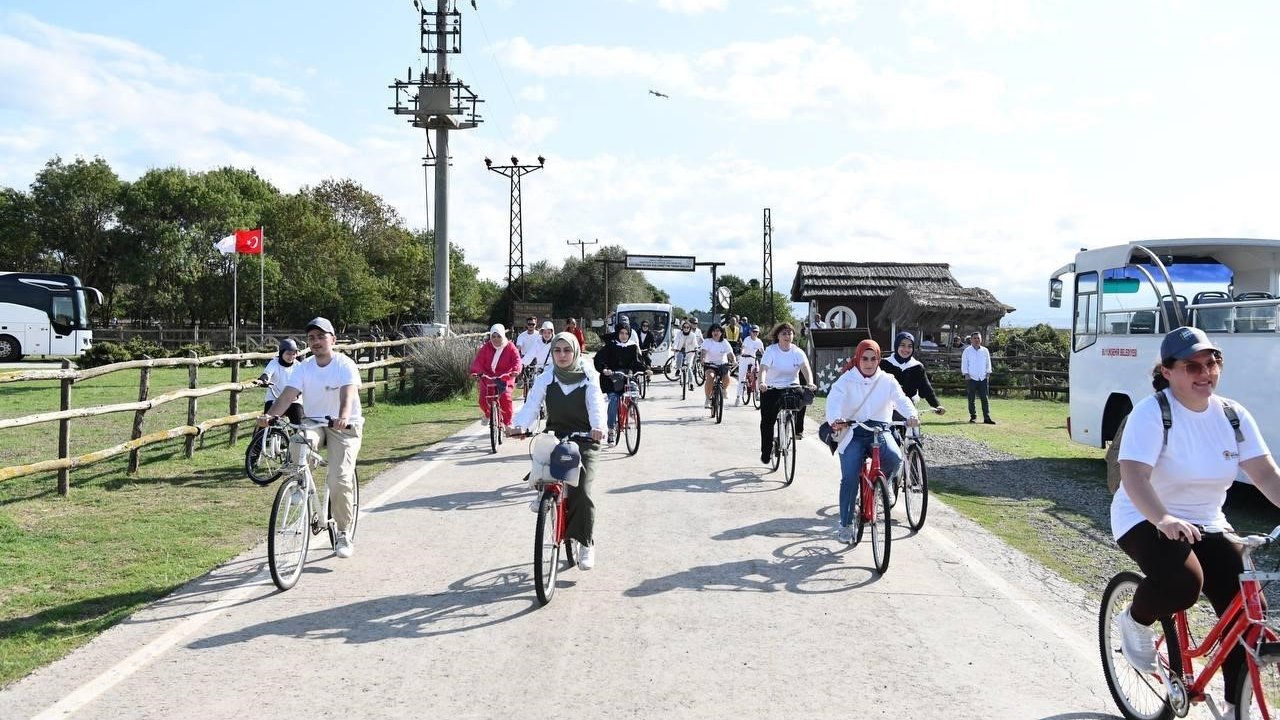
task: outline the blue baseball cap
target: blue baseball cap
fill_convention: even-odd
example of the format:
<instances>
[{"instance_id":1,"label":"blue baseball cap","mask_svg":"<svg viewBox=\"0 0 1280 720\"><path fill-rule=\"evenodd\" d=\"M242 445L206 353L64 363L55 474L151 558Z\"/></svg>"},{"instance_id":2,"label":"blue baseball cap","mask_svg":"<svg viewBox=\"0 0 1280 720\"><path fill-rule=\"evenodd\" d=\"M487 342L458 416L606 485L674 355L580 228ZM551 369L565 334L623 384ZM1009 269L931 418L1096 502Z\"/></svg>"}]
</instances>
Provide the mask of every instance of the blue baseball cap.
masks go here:
<instances>
[{"instance_id":1,"label":"blue baseball cap","mask_svg":"<svg viewBox=\"0 0 1280 720\"><path fill-rule=\"evenodd\" d=\"M579 478L582 459L581 452L577 444L568 440L559 443L550 453L549 468L552 477L558 481L571 485L577 485Z\"/></svg>"},{"instance_id":2,"label":"blue baseball cap","mask_svg":"<svg viewBox=\"0 0 1280 720\"><path fill-rule=\"evenodd\" d=\"M1166 363L1173 360L1184 360L1199 352L1206 350L1213 350L1221 353L1221 349L1212 343L1202 329L1186 326L1181 326L1166 334L1161 344L1161 360Z\"/></svg>"}]
</instances>

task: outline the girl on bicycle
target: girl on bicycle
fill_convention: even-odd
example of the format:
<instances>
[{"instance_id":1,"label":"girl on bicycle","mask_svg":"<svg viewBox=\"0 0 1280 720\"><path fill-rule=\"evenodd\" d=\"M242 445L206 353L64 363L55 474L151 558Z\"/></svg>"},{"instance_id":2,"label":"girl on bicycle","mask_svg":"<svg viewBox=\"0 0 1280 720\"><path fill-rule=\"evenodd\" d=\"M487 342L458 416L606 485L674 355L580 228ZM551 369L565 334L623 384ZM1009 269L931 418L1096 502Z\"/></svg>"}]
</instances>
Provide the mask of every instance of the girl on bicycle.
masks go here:
<instances>
[{"instance_id":1,"label":"girl on bicycle","mask_svg":"<svg viewBox=\"0 0 1280 720\"><path fill-rule=\"evenodd\" d=\"M615 371L644 372L648 369L641 357L638 344L631 340L631 328L626 323L618 327L615 338L606 344L594 357L594 367L600 374L600 388L608 397L608 444L616 444L619 401L626 388L626 384L621 375L615 376Z\"/></svg>"},{"instance_id":2,"label":"girl on bicycle","mask_svg":"<svg viewBox=\"0 0 1280 720\"><path fill-rule=\"evenodd\" d=\"M919 422L915 406L892 376L880 369L880 346L873 340L867 339L860 342L854 354L855 371L843 373L832 386L827 397L826 418L833 431L839 432L848 426L839 419L858 421L871 426L888 427L895 409L906 419L908 426L917 426ZM852 520L854 500L864 462L869 455L875 435L862 427L855 427L849 432L844 432L837 447L841 469L838 540L843 543L852 543ZM880 434L880 457L881 469L886 478L892 478L902 461L901 454L890 433Z\"/></svg>"},{"instance_id":3,"label":"girl on bicycle","mask_svg":"<svg viewBox=\"0 0 1280 720\"><path fill-rule=\"evenodd\" d=\"M725 393L730 382L730 374L729 369L734 360L734 353L730 344L723 336L723 328L718 324L712 324L708 331L708 338L703 342L700 361L708 368L714 370L718 377L721 386ZM704 382L705 398L704 408L711 408L713 386L711 382Z\"/></svg>"},{"instance_id":4,"label":"girl on bicycle","mask_svg":"<svg viewBox=\"0 0 1280 720\"><path fill-rule=\"evenodd\" d=\"M538 420L538 408L545 402L547 414L546 429L560 436L576 432L591 432L591 443L582 438L573 439L579 446L583 464L578 486L569 493L566 503L567 520L566 527L567 536L579 543L578 562L581 570L590 570L596 562L593 533L595 517L595 507L590 495L596 464L597 443L604 437L606 420L605 403L593 371L583 361L577 339L569 331L557 334L552 344L553 371L539 374L530 390L530 396L513 420L513 425L508 434L522 434L522 429L532 426Z\"/></svg>"},{"instance_id":5,"label":"girl on bicycle","mask_svg":"<svg viewBox=\"0 0 1280 720\"><path fill-rule=\"evenodd\" d=\"M1131 606L1118 616L1124 656L1138 671L1155 671L1154 621L1193 606L1202 590L1220 616L1239 593L1239 576L1243 568L1240 549L1222 536L1222 530L1231 529L1222 511L1228 489L1242 470L1272 503L1280 506L1280 473L1251 414L1242 406L1215 393L1223 369L1222 353L1200 329L1180 326L1161 341L1161 362L1153 369L1154 394L1143 399L1132 409L1120 441L1119 460L1121 483L1111 503L1112 532L1120 548L1138 564L1145 576L1135 592ZM1236 646L1223 666L1225 687L1234 689L1244 668L1244 647ZM1233 427L1229 407L1237 417L1238 429ZM1163 403L1172 424L1165 425ZM1233 706L1237 697L1225 698Z\"/></svg>"},{"instance_id":6,"label":"girl on bicycle","mask_svg":"<svg viewBox=\"0 0 1280 720\"><path fill-rule=\"evenodd\" d=\"M510 425L512 416L512 386L522 367L520 355L514 343L509 342L505 336L505 327L501 324L495 324L490 328L488 341L482 344L470 368L471 377L476 378L483 376L495 377L505 381L505 385L499 397L500 418L504 427ZM485 423L489 421L489 395L492 391L493 380L486 380L479 382L478 402Z\"/></svg>"},{"instance_id":7,"label":"girl on bicycle","mask_svg":"<svg viewBox=\"0 0 1280 720\"><path fill-rule=\"evenodd\" d=\"M741 353L739 357L739 390L737 394L737 404L742 405L747 385L746 381L751 367L757 363L764 351L764 343L759 337L759 326L751 325L749 329L749 335L743 338L741 345Z\"/></svg>"},{"instance_id":8,"label":"girl on bicycle","mask_svg":"<svg viewBox=\"0 0 1280 720\"><path fill-rule=\"evenodd\" d=\"M793 344L795 329L790 323L784 322L776 325L771 334L776 341L766 349L760 361L761 374L758 382L762 389L760 405L761 462L770 465L773 449L773 427L781 408L784 395L791 388L801 386L800 375L803 371L806 382L805 387L812 391L817 389L812 381L814 376L805 352ZM801 405L795 416L794 432L796 437L802 437L805 412L805 406Z\"/></svg>"},{"instance_id":9,"label":"girl on bicycle","mask_svg":"<svg viewBox=\"0 0 1280 720\"><path fill-rule=\"evenodd\" d=\"M297 361L298 345L292 338L285 338L279 342L277 357L271 360L255 382L268 388L263 412L266 413L284 391L299 365ZM292 424L300 424L303 420L303 407L300 401L292 403L284 413Z\"/></svg>"},{"instance_id":10,"label":"girl on bicycle","mask_svg":"<svg viewBox=\"0 0 1280 720\"><path fill-rule=\"evenodd\" d=\"M902 388L905 395L910 398L921 397L940 415L946 413L932 387L923 364L913 356L915 343L913 335L906 331L898 333L895 339L895 352L881 360L879 368L894 377ZM845 371L852 369L853 359L845 367Z\"/></svg>"}]
</instances>

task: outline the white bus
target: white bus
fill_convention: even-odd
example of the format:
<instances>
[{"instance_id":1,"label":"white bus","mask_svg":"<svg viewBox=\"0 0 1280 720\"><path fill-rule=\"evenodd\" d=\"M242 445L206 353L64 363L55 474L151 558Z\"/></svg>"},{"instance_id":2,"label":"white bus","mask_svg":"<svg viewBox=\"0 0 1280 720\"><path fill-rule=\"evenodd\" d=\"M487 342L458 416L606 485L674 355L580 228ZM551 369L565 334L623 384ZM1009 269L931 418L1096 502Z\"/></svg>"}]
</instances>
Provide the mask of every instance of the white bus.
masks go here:
<instances>
[{"instance_id":1,"label":"white bus","mask_svg":"<svg viewBox=\"0 0 1280 720\"><path fill-rule=\"evenodd\" d=\"M647 322L655 337L655 346L650 358L651 366L660 370L672 354L670 344L673 309L671 305L659 303L622 303L617 306L613 317L615 322L623 316L627 317L633 333L639 328L642 322Z\"/></svg>"},{"instance_id":2,"label":"white bus","mask_svg":"<svg viewBox=\"0 0 1280 720\"><path fill-rule=\"evenodd\" d=\"M1223 351L1227 366L1217 392L1245 404L1255 417L1270 448L1280 448L1280 336L1277 332L1280 288L1280 240L1207 238L1154 240L1080 251L1074 261L1051 274L1049 289L1051 307L1061 307L1064 275L1074 274L1072 348L1069 364L1070 410L1067 429L1075 441L1100 448L1113 439L1119 422L1143 396L1152 393L1151 371L1159 361L1159 348L1165 332L1182 324L1202 328Z\"/></svg>"},{"instance_id":3,"label":"white bus","mask_svg":"<svg viewBox=\"0 0 1280 720\"><path fill-rule=\"evenodd\" d=\"M91 297L100 304L103 296L97 289L82 286L78 278L72 275L16 272L0 272L0 361L18 361L25 355L54 355L77 356L90 347L92 340L87 298Z\"/></svg>"}]
</instances>

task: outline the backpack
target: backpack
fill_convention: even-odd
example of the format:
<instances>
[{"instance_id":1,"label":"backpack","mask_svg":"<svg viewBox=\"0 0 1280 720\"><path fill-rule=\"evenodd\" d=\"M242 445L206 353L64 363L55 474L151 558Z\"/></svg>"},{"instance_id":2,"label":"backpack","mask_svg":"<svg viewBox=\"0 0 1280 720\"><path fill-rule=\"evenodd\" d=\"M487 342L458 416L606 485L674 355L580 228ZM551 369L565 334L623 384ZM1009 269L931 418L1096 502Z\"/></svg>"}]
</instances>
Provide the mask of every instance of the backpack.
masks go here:
<instances>
[{"instance_id":1,"label":"backpack","mask_svg":"<svg viewBox=\"0 0 1280 720\"><path fill-rule=\"evenodd\" d=\"M1115 436L1108 447L1105 457L1107 469L1107 484L1110 492L1114 494L1120 485L1119 454L1121 437L1130 415L1126 415L1121 421L1116 430ZM1156 396L1160 409L1163 428L1163 436L1162 449L1167 443L1169 430L1172 426L1172 416L1170 404L1167 395L1163 392L1156 392ZM1244 443L1244 437L1240 427L1240 419L1232 403L1221 399L1221 404L1224 414L1234 431L1237 445Z\"/></svg>"}]
</instances>

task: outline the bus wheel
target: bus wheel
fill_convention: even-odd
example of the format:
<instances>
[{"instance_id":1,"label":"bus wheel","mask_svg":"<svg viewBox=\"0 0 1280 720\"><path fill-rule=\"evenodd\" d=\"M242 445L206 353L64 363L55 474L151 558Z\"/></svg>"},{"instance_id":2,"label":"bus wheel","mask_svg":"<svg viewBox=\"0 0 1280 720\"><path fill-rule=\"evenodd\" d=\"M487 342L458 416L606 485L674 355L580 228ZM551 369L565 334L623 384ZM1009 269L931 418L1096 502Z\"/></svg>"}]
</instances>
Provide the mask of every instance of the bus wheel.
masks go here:
<instances>
[{"instance_id":1,"label":"bus wheel","mask_svg":"<svg viewBox=\"0 0 1280 720\"><path fill-rule=\"evenodd\" d=\"M21 347L16 338L8 335L0 335L0 361L7 362L16 362L22 358Z\"/></svg>"}]
</instances>

